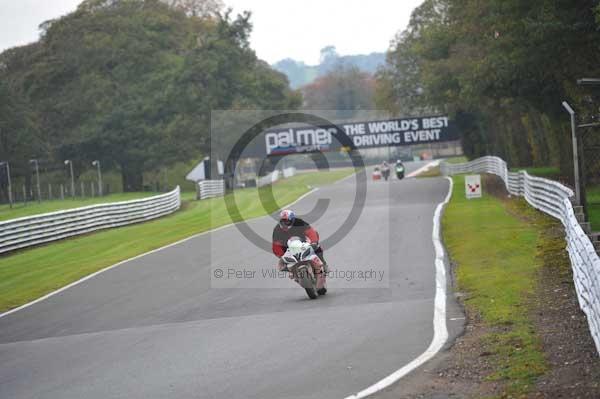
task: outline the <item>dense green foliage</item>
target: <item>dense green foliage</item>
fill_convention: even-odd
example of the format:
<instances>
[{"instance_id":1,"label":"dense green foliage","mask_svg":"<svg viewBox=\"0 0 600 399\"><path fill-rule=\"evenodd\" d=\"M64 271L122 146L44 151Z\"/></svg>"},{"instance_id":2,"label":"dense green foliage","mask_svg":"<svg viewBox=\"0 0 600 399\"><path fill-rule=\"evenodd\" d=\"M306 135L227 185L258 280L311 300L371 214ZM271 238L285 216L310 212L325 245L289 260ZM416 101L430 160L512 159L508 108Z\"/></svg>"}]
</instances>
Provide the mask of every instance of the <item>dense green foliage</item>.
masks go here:
<instances>
[{"instance_id":1,"label":"dense green foliage","mask_svg":"<svg viewBox=\"0 0 600 399\"><path fill-rule=\"evenodd\" d=\"M576 79L584 77L598 77L600 73L600 31L596 18L597 0L572 1L562 0L487 0L426 0L413 14L408 28L397 36L388 54L386 67L379 72L377 100L379 106L399 114L412 114L426 112L447 112L455 119L462 133L465 153L471 157L492 154L501 156L514 166L560 165L563 173L569 172L570 152L569 116L560 105L563 100L569 100L580 112L597 113L590 107L591 89L576 86Z\"/></svg>"},{"instance_id":2,"label":"dense green foliage","mask_svg":"<svg viewBox=\"0 0 600 399\"><path fill-rule=\"evenodd\" d=\"M290 90L286 77L258 59L248 43L251 26L249 13L232 18L229 13L218 10L219 2L206 0L86 0L71 14L44 24L42 36L37 43L5 51L0 57L0 159L11 161L15 175L29 174L28 158L37 158L59 165L63 159L72 159L77 167L98 158L104 167L118 170L122 173L124 189L128 191L143 189L143 172L171 165L178 161L188 161L208 152L210 111L215 109L246 108L289 109L300 105L299 96Z\"/></svg>"},{"instance_id":3,"label":"dense green foliage","mask_svg":"<svg viewBox=\"0 0 600 399\"><path fill-rule=\"evenodd\" d=\"M358 68L360 71L373 74L385 63L385 54L376 52L364 55L354 55L342 56L338 54L334 46L327 46L321 50L321 56L319 65L308 65L303 62L288 58L282 60L274 64L273 67L287 76L290 82L292 88L299 88L313 83L318 78L326 75L339 66Z\"/></svg>"}]
</instances>

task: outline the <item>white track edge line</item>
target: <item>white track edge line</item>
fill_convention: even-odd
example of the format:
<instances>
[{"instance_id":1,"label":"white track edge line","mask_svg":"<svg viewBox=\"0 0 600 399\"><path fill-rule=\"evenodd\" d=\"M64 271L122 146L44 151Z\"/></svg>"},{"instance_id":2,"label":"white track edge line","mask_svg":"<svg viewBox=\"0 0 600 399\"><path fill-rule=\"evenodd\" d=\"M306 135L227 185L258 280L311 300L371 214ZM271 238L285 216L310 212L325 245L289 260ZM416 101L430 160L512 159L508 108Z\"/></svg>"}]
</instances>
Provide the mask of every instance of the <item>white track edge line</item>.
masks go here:
<instances>
[{"instance_id":1,"label":"white track edge line","mask_svg":"<svg viewBox=\"0 0 600 399\"><path fill-rule=\"evenodd\" d=\"M63 287L49 293L43 296L25 304L0 314L0 319L11 314L29 307L45 300L99 275L124 264L154 253L173 247L206 234L212 233L244 222L237 222L225 225L193 235L175 242L153 250L140 254L122 261L93 273ZM284 207L285 208L292 206L320 189L318 187L312 189ZM245 222L268 216L267 214L251 218L244 221Z\"/></svg>"},{"instance_id":2,"label":"white track edge line","mask_svg":"<svg viewBox=\"0 0 600 399\"><path fill-rule=\"evenodd\" d=\"M435 356L445 344L448 338L448 332L446 322L446 271L444 262L445 252L440 236L440 225L442 212L444 208L450 200L453 190L453 182L451 178L445 177L449 182L449 191L445 199L436 208L433 219L433 229L432 238L436 255L435 261L436 275L436 291L434 303L434 316L433 320L434 330L434 336L428 348L419 356L407 364L386 377L365 389L353 395L346 397L346 399L361 399L376 393L388 387L399 380L403 377Z\"/></svg>"}]
</instances>

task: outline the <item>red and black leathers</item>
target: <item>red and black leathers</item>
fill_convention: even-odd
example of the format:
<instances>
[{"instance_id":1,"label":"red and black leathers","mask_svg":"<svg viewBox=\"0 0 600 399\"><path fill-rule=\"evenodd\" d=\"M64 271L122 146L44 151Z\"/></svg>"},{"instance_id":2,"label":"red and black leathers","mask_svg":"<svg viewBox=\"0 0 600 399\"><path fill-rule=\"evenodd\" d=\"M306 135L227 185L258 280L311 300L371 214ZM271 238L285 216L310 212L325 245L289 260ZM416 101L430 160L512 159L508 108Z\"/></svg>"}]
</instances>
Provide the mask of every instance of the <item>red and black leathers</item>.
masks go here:
<instances>
[{"instance_id":1,"label":"red and black leathers","mask_svg":"<svg viewBox=\"0 0 600 399\"><path fill-rule=\"evenodd\" d=\"M273 253L278 257L280 257L284 255L287 249L287 241L292 237L298 237L303 240L313 243L319 243L319 234L310 224L299 218L296 218L290 228L284 230L278 223L273 231L272 248ZM322 254L322 249L318 248L316 252Z\"/></svg>"}]
</instances>

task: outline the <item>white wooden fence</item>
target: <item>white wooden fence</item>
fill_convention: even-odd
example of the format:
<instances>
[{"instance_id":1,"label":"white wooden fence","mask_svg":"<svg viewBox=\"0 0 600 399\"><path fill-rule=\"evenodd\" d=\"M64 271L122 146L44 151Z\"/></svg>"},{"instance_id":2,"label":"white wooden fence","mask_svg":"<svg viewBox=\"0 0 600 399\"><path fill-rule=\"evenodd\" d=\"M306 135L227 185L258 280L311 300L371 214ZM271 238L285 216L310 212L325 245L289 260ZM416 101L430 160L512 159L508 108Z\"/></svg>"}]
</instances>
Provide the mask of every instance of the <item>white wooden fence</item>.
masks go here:
<instances>
[{"instance_id":1,"label":"white wooden fence","mask_svg":"<svg viewBox=\"0 0 600 399\"><path fill-rule=\"evenodd\" d=\"M567 247L572 265L574 281L580 306L587 317L589 327L597 349L600 355L600 259L590 239L581 226L576 216L570 199L574 194L572 190L555 181L531 176L525 171L513 173L508 171L506 162L499 157L487 156L467 163L455 165L442 163L441 170L443 174L448 175L467 173L490 173L499 176L504 182L510 194L524 197L530 205L560 220L565 227Z\"/></svg>"},{"instance_id":2,"label":"white wooden fence","mask_svg":"<svg viewBox=\"0 0 600 399\"><path fill-rule=\"evenodd\" d=\"M0 223L0 254L15 250L104 229L122 226L154 219L172 213L179 209L181 203L179 186L169 193L142 199L96 205L14 219Z\"/></svg>"}]
</instances>

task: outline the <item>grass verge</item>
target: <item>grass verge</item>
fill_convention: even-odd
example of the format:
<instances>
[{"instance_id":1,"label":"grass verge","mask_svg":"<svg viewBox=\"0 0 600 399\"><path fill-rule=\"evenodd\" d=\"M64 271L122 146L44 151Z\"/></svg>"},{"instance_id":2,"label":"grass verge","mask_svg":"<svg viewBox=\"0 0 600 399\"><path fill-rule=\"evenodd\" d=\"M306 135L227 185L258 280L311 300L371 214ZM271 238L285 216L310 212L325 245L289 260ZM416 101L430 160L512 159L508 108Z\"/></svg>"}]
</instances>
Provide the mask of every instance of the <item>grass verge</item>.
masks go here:
<instances>
[{"instance_id":1,"label":"grass verge","mask_svg":"<svg viewBox=\"0 0 600 399\"><path fill-rule=\"evenodd\" d=\"M464 176L455 176L453 197L445 212L443 220L443 234L445 243L452 259L457 265L456 274L458 290L466 293L465 305L468 313L479 315L485 324L492 328L482 339L482 346L491 348L491 361L495 370L486 378L506 382L505 395L518 396L525 394L533 385L536 378L544 373L547 367L539 338L534 331L534 324L528 315L529 297L535 290L537 282L536 275L541 264L535 250L541 238L540 234L545 217L521 200L503 201L485 192L482 199L466 200L464 194Z\"/></svg>"},{"instance_id":2,"label":"grass verge","mask_svg":"<svg viewBox=\"0 0 600 399\"><path fill-rule=\"evenodd\" d=\"M0 312L14 308L44 295L88 275L118 262L191 236L232 222L222 198L203 201L184 200L182 209L172 215L154 221L105 231L57 242L44 246L22 251L0 258ZM304 174L279 182L272 187L273 199L262 206L259 197L259 189L236 190L235 196L242 218L247 219L272 213L281 207L292 202L310 190L310 186L317 186L331 183L351 174L352 168L327 172ZM266 186L262 191L270 189Z\"/></svg>"},{"instance_id":3,"label":"grass verge","mask_svg":"<svg viewBox=\"0 0 600 399\"><path fill-rule=\"evenodd\" d=\"M134 192L132 193L125 193L113 194L101 197L68 199L60 200L44 201L40 203L34 202L14 204L12 209L7 205L0 205L0 221L4 221L12 219L45 213L99 204L131 200L147 197L160 194L159 193L143 192Z\"/></svg>"},{"instance_id":4,"label":"grass verge","mask_svg":"<svg viewBox=\"0 0 600 399\"><path fill-rule=\"evenodd\" d=\"M588 205L588 217L592 227L592 230L597 232L600 231L600 186L587 187L586 193Z\"/></svg>"}]
</instances>

